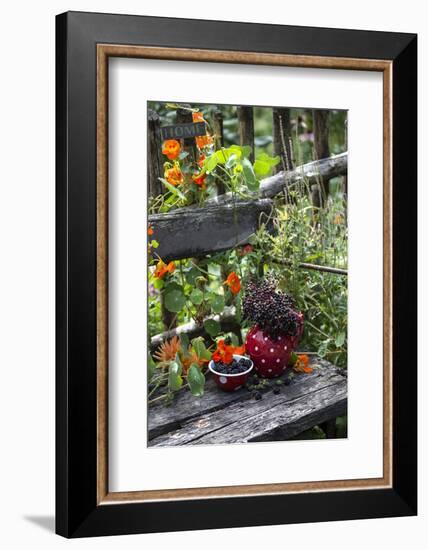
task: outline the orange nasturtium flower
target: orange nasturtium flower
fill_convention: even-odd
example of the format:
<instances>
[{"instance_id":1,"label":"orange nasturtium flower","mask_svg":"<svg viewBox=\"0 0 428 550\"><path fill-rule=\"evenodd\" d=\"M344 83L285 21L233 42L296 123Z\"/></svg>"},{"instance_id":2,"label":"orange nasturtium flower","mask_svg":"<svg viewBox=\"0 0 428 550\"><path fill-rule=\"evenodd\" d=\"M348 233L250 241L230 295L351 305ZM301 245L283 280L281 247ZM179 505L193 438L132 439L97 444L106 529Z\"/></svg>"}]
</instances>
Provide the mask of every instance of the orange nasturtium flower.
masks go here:
<instances>
[{"instance_id":1,"label":"orange nasturtium flower","mask_svg":"<svg viewBox=\"0 0 428 550\"><path fill-rule=\"evenodd\" d=\"M241 355L245 353L245 345L237 347L230 345L226 344L224 339L220 339L217 344L217 348L212 355L212 359L216 362L222 362L227 364L232 362L234 353L236 355Z\"/></svg>"},{"instance_id":2,"label":"orange nasturtium flower","mask_svg":"<svg viewBox=\"0 0 428 550\"><path fill-rule=\"evenodd\" d=\"M148 236L152 236L154 233L153 227L150 225L149 224L147 232Z\"/></svg>"},{"instance_id":3,"label":"orange nasturtium flower","mask_svg":"<svg viewBox=\"0 0 428 550\"><path fill-rule=\"evenodd\" d=\"M197 174L196 174L191 177L196 185L200 186L201 189L205 189L205 184L206 174L201 174L203 175Z\"/></svg>"},{"instance_id":4,"label":"orange nasturtium flower","mask_svg":"<svg viewBox=\"0 0 428 550\"><path fill-rule=\"evenodd\" d=\"M239 276L233 270L228 276L226 280L223 284L227 285L230 289L233 294L238 294L241 288L241 284Z\"/></svg>"},{"instance_id":5,"label":"orange nasturtium flower","mask_svg":"<svg viewBox=\"0 0 428 550\"><path fill-rule=\"evenodd\" d=\"M302 355L298 355L295 363L293 367L293 369L297 372L310 373L314 370L309 366L309 360L310 362L308 355L304 354Z\"/></svg>"},{"instance_id":6,"label":"orange nasturtium flower","mask_svg":"<svg viewBox=\"0 0 428 550\"><path fill-rule=\"evenodd\" d=\"M201 149L213 143L213 138L210 134L206 133L206 135L202 136L196 136L195 139L198 148ZM192 118L193 122L205 122L205 121L201 112L193 112L192 114Z\"/></svg>"},{"instance_id":7,"label":"orange nasturtium flower","mask_svg":"<svg viewBox=\"0 0 428 550\"><path fill-rule=\"evenodd\" d=\"M203 119L203 115L201 112L197 111L192 113L192 119L194 123L199 122L205 122L204 117Z\"/></svg>"},{"instance_id":8,"label":"orange nasturtium flower","mask_svg":"<svg viewBox=\"0 0 428 550\"><path fill-rule=\"evenodd\" d=\"M169 262L169 264L165 264L162 260L159 260L158 264L157 262L156 268L153 274L154 277L160 279L162 278L168 273L172 274L175 270L175 263L173 262Z\"/></svg>"},{"instance_id":9,"label":"orange nasturtium flower","mask_svg":"<svg viewBox=\"0 0 428 550\"><path fill-rule=\"evenodd\" d=\"M203 149L203 148L213 144L214 141L212 136L207 133L206 135L202 136L196 136L195 138L196 144L199 149Z\"/></svg>"},{"instance_id":10,"label":"orange nasturtium flower","mask_svg":"<svg viewBox=\"0 0 428 550\"><path fill-rule=\"evenodd\" d=\"M168 183L169 183L174 186L181 185L184 181L184 177L178 164L176 164L171 168L165 170L164 176Z\"/></svg>"},{"instance_id":11,"label":"orange nasturtium flower","mask_svg":"<svg viewBox=\"0 0 428 550\"><path fill-rule=\"evenodd\" d=\"M175 160L179 155L181 151L181 147L179 142L176 140L166 140L163 144L162 153L167 156L169 160Z\"/></svg>"}]
</instances>

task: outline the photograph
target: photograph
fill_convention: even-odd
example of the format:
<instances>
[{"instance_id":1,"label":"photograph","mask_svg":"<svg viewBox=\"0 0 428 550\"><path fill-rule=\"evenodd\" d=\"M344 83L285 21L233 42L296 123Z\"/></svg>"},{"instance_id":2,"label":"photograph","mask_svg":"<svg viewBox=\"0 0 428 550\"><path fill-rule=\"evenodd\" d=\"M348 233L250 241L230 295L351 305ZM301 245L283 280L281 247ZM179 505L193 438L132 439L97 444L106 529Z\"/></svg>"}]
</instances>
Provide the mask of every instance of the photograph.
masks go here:
<instances>
[{"instance_id":1,"label":"photograph","mask_svg":"<svg viewBox=\"0 0 428 550\"><path fill-rule=\"evenodd\" d=\"M147 367L148 447L162 447L279 441L347 438L348 192L347 165L347 110L280 106L232 105L147 101L147 246L147 317L149 353Z\"/></svg>"}]
</instances>

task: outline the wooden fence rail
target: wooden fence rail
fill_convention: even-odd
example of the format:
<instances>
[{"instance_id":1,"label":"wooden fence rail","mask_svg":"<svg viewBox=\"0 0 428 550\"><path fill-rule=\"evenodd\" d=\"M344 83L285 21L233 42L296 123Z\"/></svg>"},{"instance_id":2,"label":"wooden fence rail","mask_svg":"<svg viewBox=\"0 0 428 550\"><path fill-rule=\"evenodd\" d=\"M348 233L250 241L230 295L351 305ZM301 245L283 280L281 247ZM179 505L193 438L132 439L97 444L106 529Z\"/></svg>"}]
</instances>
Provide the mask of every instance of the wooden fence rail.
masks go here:
<instances>
[{"instance_id":1,"label":"wooden fence rail","mask_svg":"<svg viewBox=\"0 0 428 550\"><path fill-rule=\"evenodd\" d=\"M346 152L302 165L289 172L282 171L261 181L259 192L255 196L263 198L272 198L282 192L284 188L291 188L305 182L309 185L316 184L321 178L330 179L337 176L345 176L347 173L348 152ZM226 193L208 200L205 204L223 204L230 203L233 198L231 193Z\"/></svg>"},{"instance_id":2,"label":"wooden fence rail","mask_svg":"<svg viewBox=\"0 0 428 550\"><path fill-rule=\"evenodd\" d=\"M268 219L272 209L272 200L268 197L273 197L281 192L285 185L291 186L300 182L305 178L310 181L319 178L320 174L329 178L346 174L347 166L347 152L318 162L312 162L299 167L288 173L281 172L262 181L260 189L260 193L264 198L248 201L238 201L232 202L232 197L226 193L206 202L203 208L190 207L174 210L165 214L149 215L149 222L154 229L159 246L156 252L164 261L177 260L192 257L198 257L232 248L247 242L248 237L258 229L261 221Z\"/></svg>"},{"instance_id":3,"label":"wooden fence rail","mask_svg":"<svg viewBox=\"0 0 428 550\"><path fill-rule=\"evenodd\" d=\"M248 237L257 230L262 214L267 219L271 212L273 203L269 198L244 202L239 202L234 205L230 203L221 205L208 205L201 208L186 208L174 210L165 214L158 214L149 216L149 222L154 230L154 235L159 244L156 252L164 261L177 260L192 257L198 258L207 254L226 250L247 242Z\"/></svg>"}]
</instances>

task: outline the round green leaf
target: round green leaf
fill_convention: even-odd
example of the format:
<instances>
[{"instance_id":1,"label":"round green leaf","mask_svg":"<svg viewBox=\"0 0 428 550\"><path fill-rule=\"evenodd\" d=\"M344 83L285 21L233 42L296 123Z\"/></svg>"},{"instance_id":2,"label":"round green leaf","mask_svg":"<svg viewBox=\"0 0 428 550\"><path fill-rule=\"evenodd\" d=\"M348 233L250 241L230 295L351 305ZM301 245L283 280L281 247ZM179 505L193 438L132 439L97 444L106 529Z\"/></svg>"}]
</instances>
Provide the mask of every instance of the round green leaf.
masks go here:
<instances>
[{"instance_id":1,"label":"round green leaf","mask_svg":"<svg viewBox=\"0 0 428 550\"><path fill-rule=\"evenodd\" d=\"M213 312L217 314L221 313L223 310L225 306L225 300L223 295L214 295L214 296L211 301L211 307Z\"/></svg>"},{"instance_id":2,"label":"round green leaf","mask_svg":"<svg viewBox=\"0 0 428 550\"><path fill-rule=\"evenodd\" d=\"M166 309L171 312L179 312L184 306L186 302L186 299L182 291L176 290L171 290L164 295L164 301Z\"/></svg>"},{"instance_id":3,"label":"round green leaf","mask_svg":"<svg viewBox=\"0 0 428 550\"><path fill-rule=\"evenodd\" d=\"M187 281L190 285L194 286L196 282L196 278L200 275L200 272L196 267L192 267L186 274L185 276Z\"/></svg>"},{"instance_id":4,"label":"round green leaf","mask_svg":"<svg viewBox=\"0 0 428 550\"><path fill-rule=\"evenodd\" d=\"M193 289L189 297L191 302L196 305L200 305L202 303L203 299L203 293L201 290L194 288L196 289Z\"/></svg>"},{"instance_id":5,"label":"round green leaf","mask_svg":"<svg viewBox=\"0 0 428 550\"><path fill-rule=\"evenodd\" d=\"M221 330L221 328L220 323L216 321L213 319L209 319L204 322L204 327L207 333L213 338L219 334Z\"/></svg>"}]
</instances>

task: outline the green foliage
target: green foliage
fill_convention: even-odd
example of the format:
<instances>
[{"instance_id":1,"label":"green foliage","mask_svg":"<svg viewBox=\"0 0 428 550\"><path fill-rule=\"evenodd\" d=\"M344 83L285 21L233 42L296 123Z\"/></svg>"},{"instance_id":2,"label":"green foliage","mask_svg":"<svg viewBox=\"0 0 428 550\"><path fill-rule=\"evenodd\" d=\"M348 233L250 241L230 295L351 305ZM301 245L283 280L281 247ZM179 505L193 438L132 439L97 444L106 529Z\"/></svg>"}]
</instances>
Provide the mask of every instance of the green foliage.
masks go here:
<instances>
[{"instance_id":1,"label":"green foliage","mask_svg":"<svg viewBox=\"0 0 428 550\"><path fill-rule=\"evenodd\" d=\"M203 337L193 338L192 343L193 349L194 349L199 359L205 360L208 361L211 359L211 354L207 349L205 345Z\"/></svg>"},{"instance_id":2,"label":"green foliage","mask_svg":"<svg viewBox=\"0 0 428 550\"><path fill-rule=\"evenodd\" d=\"M235 296L224 283L227 275L233 271L238 274L243 289L250 278L272 276L277 279L280 288L295 297L297 308L304 312L305 326L300 348L314 352L345 368L347 363L347 276L301 268L302 263L347 269L347 251L346 198L342 195L342 179L330 180L330 195L322 208L314 207L311 201L311 191L305 180L275 199L273 213L269 220L261 219L259 231L250 238L251 247L243 252L242 242L235 248L201 258L175 261L175 270L158 279L149 276L149 337L160 333L167 328L163 323L164 309L174 314L177 325L192 322L204 327L206 340L202 337L191 340L184 334L180 335L181 353L166 365L156 364L150 356L148 363L149 388L155 397L163 387L169 401L174 392L189 390L196 396L203 396L207 364L212 355L207 343L228 336L233 346L239 344L235 333L222 333L222 325L211 317L235 310L235 319L245 335L246 325L241 312L242 291ZM250 161L251 147L236 145L239 140L236 108L232 106L214 106L204 105L199 107L209 125L209 132L213 135L212 116L215 109L221 108L224 120L224 147L216 150L212 145L203 150L205 159L198 164L187 151L182 151L174 163L179 165L185 180L183 185L173 186L161 177L164 194L150 199L150 212L165 212L194 204L203 206L206 200L215 196L218 182L236 198L247 199L257 197L261 180L271 174L280 161L279 156L273 156L272 135L272 109L260 107L254 108L255 138L255 161ZM293 162L295 166L314 160L311 110L291 109ZM346 111L331 111L330 116L330 149L333 155L345 149ZM156 103L151 105L161 116L162 125L174 123L176 106ZM157 262L157 240L150 240L153 267ZM191 178L196 174L205 176L205 186L198 187ZM197 356L200 364L192 363L188 369L182 367L191 355ZM337 420L337 430L346 433L346 417ZM310 437L323 437L323 430L313 429ZM267 225L273 226L273 231L267 232Z\"/></svg>"},{"instance_id":3,"label":"green foliage","mask_svg":"<svg viewBox=\"0 0 428 550\"><path fill-rule=\"evenodd\" d=\"M197 365L194 363L190 365L189 370L187 376L187 381L189 385L192 395L199 397L204 395L205 376Z\"/></svg>"},{"instance_id":4,"label":"green foliage","mask_svg":"<svg viewBox=\"0 0 428 550\"><path fill-rule=\"evenodd\" d=\"M221 326L219 322L213 319L207 319L204 323L204 327L207 333L213 338L215 338L221 331Z\"/></svg>"},{"instance_id":5,"label":"green foliage","mask_svg":"<svg viewBox=\"0 0 428 550\"><path fill-rule=\"evenodd\" d=\"M164 294L165 302L165 307L171 312L179 312L184 306L186 302L186 298L182 291L178 290L172 290Z\"/></svg>"},{"instance_id":6,"label":"green foliage","mask_svg":"<svg viewBox=\"0 0 428 550\"><path fill-rule=\"evenodd\" d=\"M183 379L181 375L182 373L182 365L174 361L170 363L168 373L168 386L171 391L178 391L181 387L183 383Z\"/></svg>"}]
</instances>

